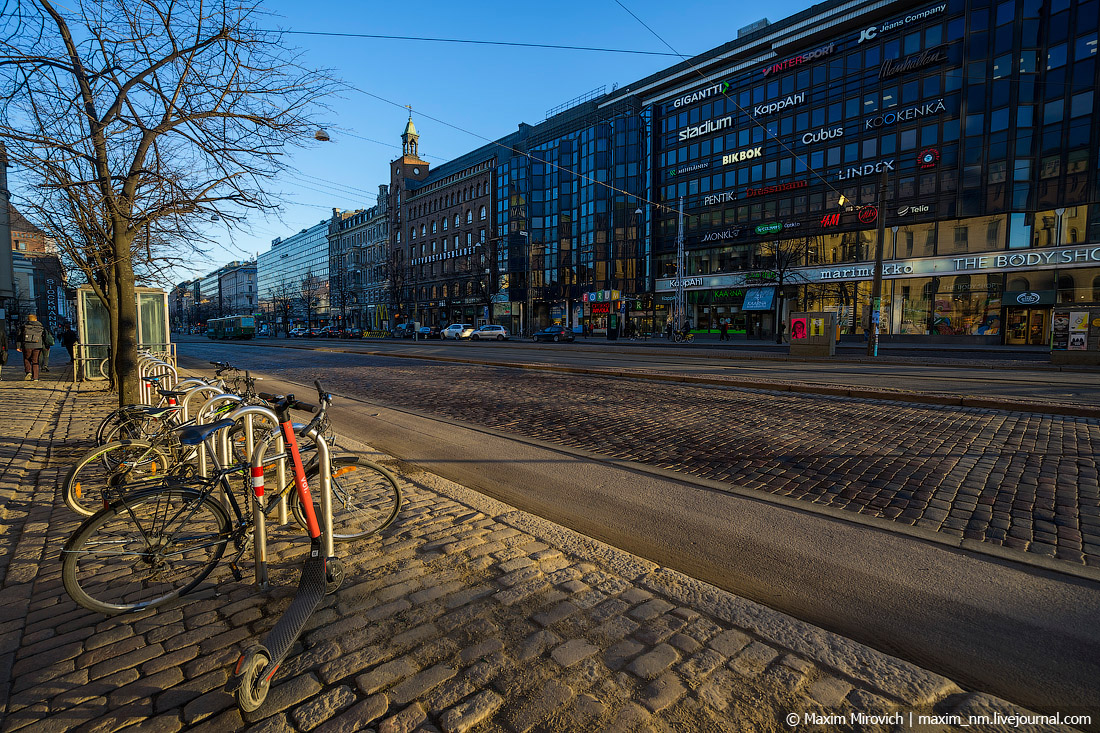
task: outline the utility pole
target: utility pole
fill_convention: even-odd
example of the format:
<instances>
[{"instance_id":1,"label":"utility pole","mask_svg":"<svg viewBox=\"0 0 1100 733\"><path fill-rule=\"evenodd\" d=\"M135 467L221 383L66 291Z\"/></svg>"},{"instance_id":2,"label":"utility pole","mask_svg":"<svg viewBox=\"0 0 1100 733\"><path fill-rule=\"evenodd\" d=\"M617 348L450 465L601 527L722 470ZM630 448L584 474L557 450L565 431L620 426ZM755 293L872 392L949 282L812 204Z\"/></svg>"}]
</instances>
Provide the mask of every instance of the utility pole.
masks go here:
<instances>
[{"instance_id":1,"label":"utility pole","mask_svg":"<svg viewBox=\"0 0 1100 733\"><path fill-rule=\"evenodd\" d=\"M684 199L682 195L678 200L677 260L676 265L675 296L673 318L673 328L677 330L682 329L686 314L686 303L684 283L686 275L686 256L684 246L683 220L684 216Z\"/></svg>"},{"instance_id":2,"label":"utility pole","mask_svg":"<svg viewBox=\"0 0 1100 733\"><path fill-rule=\"evenodd\" d=\"M867 355L878 357L879 333L880 329L882 277L885 228L885 201L887 182L887 173L885 168L881 174L878 198L878 219L876 249L876 253L871 296L872 308L870 321L871 333L868 339Z\"/></svg>"}]
</instances>

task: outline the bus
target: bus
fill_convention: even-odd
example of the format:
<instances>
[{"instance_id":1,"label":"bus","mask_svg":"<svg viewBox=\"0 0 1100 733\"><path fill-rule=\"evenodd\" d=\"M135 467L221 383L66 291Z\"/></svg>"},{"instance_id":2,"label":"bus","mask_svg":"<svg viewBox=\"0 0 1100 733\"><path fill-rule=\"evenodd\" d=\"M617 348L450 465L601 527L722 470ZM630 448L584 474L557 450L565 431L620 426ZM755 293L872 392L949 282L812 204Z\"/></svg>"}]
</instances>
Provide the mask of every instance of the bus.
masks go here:
<instances>
[{"instance_id":1,"label":"bus","mask_svg":"<svg viewBox=\"0 0 1100 733\"><path fill-rule=\"evenodd\" d=\"M207 336L212 339L252 339L256 331L254 316L232 316L212 319L207 322Z\"/></svg>"}]
</instances>

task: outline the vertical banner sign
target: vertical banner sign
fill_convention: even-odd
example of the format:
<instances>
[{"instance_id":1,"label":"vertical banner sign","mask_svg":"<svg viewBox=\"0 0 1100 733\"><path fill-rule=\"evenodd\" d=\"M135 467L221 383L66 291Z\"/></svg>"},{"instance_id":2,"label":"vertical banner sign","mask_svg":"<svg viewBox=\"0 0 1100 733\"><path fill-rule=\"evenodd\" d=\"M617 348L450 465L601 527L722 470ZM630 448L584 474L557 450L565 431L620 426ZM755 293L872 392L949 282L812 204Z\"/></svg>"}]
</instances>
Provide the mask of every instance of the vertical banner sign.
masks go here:
<instances>
[{"instance_id":1,"label":"vertical banner sign","mask_svg":"<svg viewBox=\"0 0 1100 733\"><path fill-rule=\"evenodd\" d=\"M810 321L810 336L814 337L823 336L825 332L825 319L821 318L812 318Z\"/></svg>"},{"instance_id":2,"label":"vertical banner sign","mask_svg":"<svg viewBox=\"0 0 1100 733\"><path fill-rule=\"evenodd\" d=\"M1053 315L1052 324L1052 349L1057 350L1067 350L1069 341L1069 331L1070 315L1068 311L1055 311Z\"/></svg>"},{"instance_id":3,"label":"vertical banner sign","mask_svg":"<svg viewBox=\"0 0 1100 733\"><path fill-rule=\"evenodd\" d=\"M807 318L794 318L791 322L791 340L803 340L807 338Z\"/></svg>"}]
</instances>

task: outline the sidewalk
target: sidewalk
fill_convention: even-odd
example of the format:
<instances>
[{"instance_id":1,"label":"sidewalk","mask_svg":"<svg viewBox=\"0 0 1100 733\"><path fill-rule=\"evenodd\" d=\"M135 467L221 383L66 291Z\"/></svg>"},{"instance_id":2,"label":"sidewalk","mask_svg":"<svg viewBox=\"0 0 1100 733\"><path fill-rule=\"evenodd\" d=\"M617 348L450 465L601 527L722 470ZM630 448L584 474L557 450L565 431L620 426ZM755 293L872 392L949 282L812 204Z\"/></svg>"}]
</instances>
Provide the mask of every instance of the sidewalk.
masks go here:
<instances>
[{"instance_id":1,"label":"sidewalk","mask_svg":"<svg viewBox=\"0 0 1100 733\"><path fill-rule=\"evenodd\" d=\"M910 730L908 713L962 716L1025 713L1004 701L958 688L952 681L597 542L424 472L403 474L406 502L397 521L378 537L337 547L347 566L346 582L316 613L298 648L280 669L256 730L333 731L581 731ZM111 404L109 394L81 392L65 382L0 382L5 418L0 424L0 540L4 545L0 590L0 731L238 730L247 728L222 685L240 650L265 633L290 599L305 546L295 532L272 532L272 574L276 587L267 595L231 578L224 561L209 579L218 586L156 611L110 619L78 608L65 594L60 579L59 550L78 522L58 496L57 482ZM901 710L901 724L811 725L813 715L882 715ZM1052 730L1049 726L1016 727L976 725L971 730ZM920 730L952 730L936 723Z\"/></svg>"}]
</instances>

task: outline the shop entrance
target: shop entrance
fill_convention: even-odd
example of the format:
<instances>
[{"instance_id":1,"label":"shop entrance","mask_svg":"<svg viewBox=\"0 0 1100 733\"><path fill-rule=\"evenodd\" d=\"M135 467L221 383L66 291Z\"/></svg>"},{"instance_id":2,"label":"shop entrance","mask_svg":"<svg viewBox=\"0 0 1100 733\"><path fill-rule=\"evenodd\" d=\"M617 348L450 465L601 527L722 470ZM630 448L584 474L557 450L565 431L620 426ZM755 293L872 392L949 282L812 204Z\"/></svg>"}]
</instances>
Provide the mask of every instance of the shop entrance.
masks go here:
<instances>
[{"instance_id":1,"label":"shop entrance","mask_svg":"<svg viewBox=\"0 0 1100 733\"><path fill-rule=\"evenodd\" d=\"M1047 333L1048 309L1008 308L1006 321L1007 327L1005 337L1006 344L1013 345L1043 345L1047 343Z\"/></svg>"}]
</instances>

